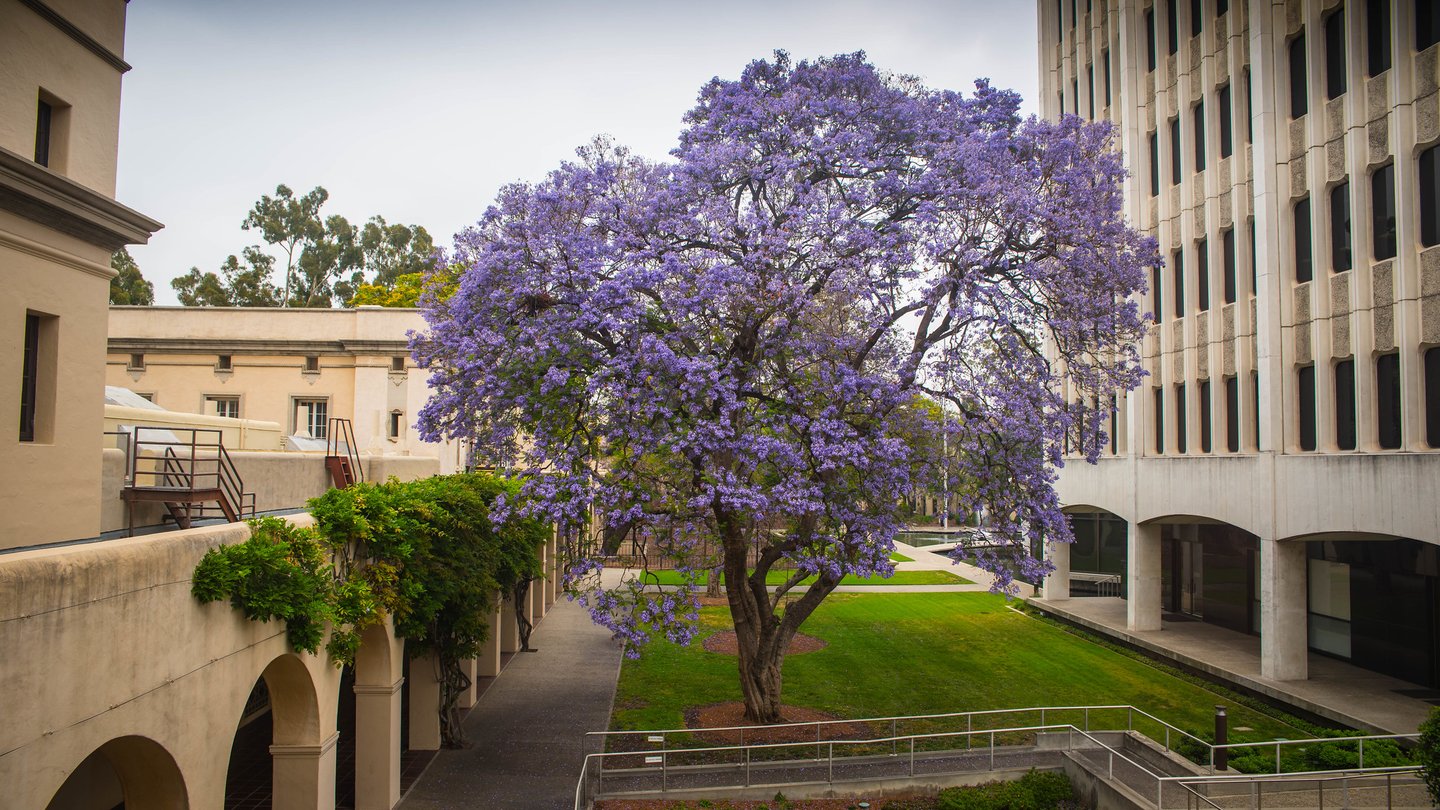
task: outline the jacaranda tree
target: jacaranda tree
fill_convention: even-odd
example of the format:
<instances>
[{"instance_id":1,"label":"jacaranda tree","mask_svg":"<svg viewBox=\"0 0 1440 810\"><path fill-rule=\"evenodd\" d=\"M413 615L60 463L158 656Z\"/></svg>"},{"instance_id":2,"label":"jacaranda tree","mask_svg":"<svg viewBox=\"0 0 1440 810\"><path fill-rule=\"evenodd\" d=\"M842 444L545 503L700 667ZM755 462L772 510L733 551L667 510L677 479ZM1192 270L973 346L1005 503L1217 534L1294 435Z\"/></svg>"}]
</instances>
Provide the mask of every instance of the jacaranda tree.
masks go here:
<instances>
[{"instance_id":1,"label":"jacaranda tree","mask_svg":"<svg viewBox=\"0 0 1440 810\"><path fill-rule=\"evenodd\" d=\"M651 162L600 139L537 185L512 185L439 263L466 268L453 296L429 302L429 332L414 339L435 391L419 420L426 438L467 437L484 459L525 472L530 501L570 536L568 582L598 620L634 649L657 633L686 643L694 622L696 586L661 593L631 581L608 589L599 585L596 539L609 527L628 527L700 581L710 566L721 567L738 640L740 678L749 720L772 723L780 717L781 665L791 636L846 574L887 573L901 496L938 461L918 457L906 440L920 395L941 403L963 511L985 510L988 549L979 553L1000 587L1046 570L1029 552L1035 543L1070 539L1051 485L1064 434L1078 417L1089 427L1105 421L1066 406L1056 384L1063 372L1086 401L1135 387L1141 375L1134 346L1145 322L1131 294L1143 289L1146 266L1160 262L1152 242L1126 226L1121 209L1123 168L1107 124L1021 120L1017 95L979 82L969 96L880 72L860 53L797 63L779 53L749 66L737 81L715 79L704 87L669 162ZM791 571L783 585L767 590L770 569ZM1084 443L1092 457L1103 434L1087 429Z\"/></svg>"}]
</instances>

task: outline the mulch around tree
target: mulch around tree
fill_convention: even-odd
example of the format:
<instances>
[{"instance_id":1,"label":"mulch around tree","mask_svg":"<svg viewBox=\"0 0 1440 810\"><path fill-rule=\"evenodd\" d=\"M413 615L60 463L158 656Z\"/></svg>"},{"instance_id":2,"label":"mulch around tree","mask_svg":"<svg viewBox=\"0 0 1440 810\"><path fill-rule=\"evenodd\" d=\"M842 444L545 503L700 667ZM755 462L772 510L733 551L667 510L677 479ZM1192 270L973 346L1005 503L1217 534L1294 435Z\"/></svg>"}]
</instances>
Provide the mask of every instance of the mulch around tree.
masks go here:
<instances>
[{"instance_id":1,"label":"mulch around tree","mask_svg":"<svg viewBox=\"0 0 1440 810\"><path fill-rule=\"evenodd\" d=\"M727 655L738 655L738 643L735 631L729 630L717 632L706 638L703 643L704 649L709 652ZM792 638L787 648L786 655L804 654L817 651L828 646L828 642L812 636L797 633Z\"/></svg>"},{"instance_id":2,"label":"mulch around tree","mask_svg":"<svg viewBox=\"0 0 1440 810\"><path fill-rule=\"evenodd\" d=\"M813 742L818 738L814 726L758 726L744 719L744 703L737 701L690 707L684 713L687 728L706 729L738 727L730 730L696 732L695 737L715 745L729 745L740 744L742 735L746 744L765 744L803 742ZM836 722L822 728L821 738L827 740L850 739L864 739L874 736L866 724L855 722ZM781 705L781 723L806 723L840 720L834 715L807 707Z\"/></svg>"}]
</instances>

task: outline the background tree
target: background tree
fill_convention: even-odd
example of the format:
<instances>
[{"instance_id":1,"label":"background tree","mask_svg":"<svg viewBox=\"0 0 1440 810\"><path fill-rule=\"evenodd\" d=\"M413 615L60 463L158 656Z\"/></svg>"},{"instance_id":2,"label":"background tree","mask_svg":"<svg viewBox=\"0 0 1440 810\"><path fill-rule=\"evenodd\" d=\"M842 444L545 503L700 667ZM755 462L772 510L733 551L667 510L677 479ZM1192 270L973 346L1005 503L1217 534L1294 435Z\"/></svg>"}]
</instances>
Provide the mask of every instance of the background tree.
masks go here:
<instances>
[{"instance_id":1,"label":"background tree","mask_svg":"<svg viewBox=\"0 0 1440 810\"><path fill-rule=\"evenodd\" d=\"M325 237L325 226L320 218L319 210L328 199L328 191L319 185L298 199L287 185L277 185L275 196L263 195L247 215L241 226L243 230L259 229L266 243L278 246L286 256L283 289L281 297L282 305L289 306L292 300L292 286L296 280L297 262L302 258L304 247Z\"/></svg>"},{"instance_id":2,"label":"background tree","mask_svg":"<svg viewBox=\"0 0 1440 810\"><path fill-rule=\"evenodd\" d=\"M405 276L417 276L429 269L434 249L433 241L424 227L399 224L388 224L382 216L375 215L361 228L358 237L362 265L369 274L369 284L389 289Z\"/></svg>"},{"instance_id":3,"label":"background tree","mask_svg":"<svg viewBox=\"0 0 1440 810\"><path fill-rule=\"evenodd\" d=\"M333 215L325 219L324 226L305 243L298 262L296 281L288 301L288 306L303 307L331 307L334 300L345 301L352 297L356 288L363 280L363 274L360 270L362 255L357 242L357 229L342 216Z\"/></svg>"},{"instance_id":4,"label":"background tree","mask_svg":"<svg viewBox=\"0 0 1440 810\"><path fill-rule=\"evenodd\" d=\"M152 283L144 279L138 266L128 252L127 248L123 247L112 255L111 266L118 274L110 281L109 303L113 305L150 305L154 303L154 292Z\"/></svg>"},{"instance_id":5,"label":"background tree","mask_svg":"<svg viewBox=\"0 0 1440 810\"><path fill-rule=\"evenodd\" d=\"M171 281L171 285L183 306L236 307L274 307L280 304L280 292L269 280L273 270L274 258L265 253L257 246L249 246L242 251L243 261L232 254L222 263L219 274L212 272L201 273L195 266L188 273Z\"/></svg>"},{"instance_id":6,"label":"background tree","mask_svg":"<svg viewBox=\"0 0 1440 810\"><path fill-rule=\"evenodd\" d=\"M703 89L669 164L651 164L601 140L536 186L508 186L477 226L459 235L449 260L468 268L448 301L428 299L430 332L414 341L435 392L419 418L425 438L466 437L496 463L522 470L535 511L559 522L570 539L592 505L604 527L638 522L697 580L696 549L720 548L747 718L762 723L780 720L781 664L792 635L846 574L889 574L899 501L927 467L901 436L915 394L945 401L956 417L945 422L958 469L973 485L957 499L961 514L987 511L986 551L976 555L1004 590L1015 576L1039 577L1046 566L1029 555L1032 544L1071 538L1052 485L1062 437L1073 417L1056 393L1061 372L1085 392L1126 391L1142 379L1135 346L1145 324L1134 298L1158 256L1153 241L1126 226L1121 208L1123 168L1108 123L1021 121L1018 96L980 82L969 97L877 71L860 53L794 64L781 53L750 65L738 81L714 80ZM686 643L694 630L696 584L661 594L634 581L602 590L593 543L571 541L568 583L632 653L656 632ZM783 560L794 574L771 592L765 574ZM811 575L816 577L798 597L790 591Z\"/></svg>"}]
</instances>

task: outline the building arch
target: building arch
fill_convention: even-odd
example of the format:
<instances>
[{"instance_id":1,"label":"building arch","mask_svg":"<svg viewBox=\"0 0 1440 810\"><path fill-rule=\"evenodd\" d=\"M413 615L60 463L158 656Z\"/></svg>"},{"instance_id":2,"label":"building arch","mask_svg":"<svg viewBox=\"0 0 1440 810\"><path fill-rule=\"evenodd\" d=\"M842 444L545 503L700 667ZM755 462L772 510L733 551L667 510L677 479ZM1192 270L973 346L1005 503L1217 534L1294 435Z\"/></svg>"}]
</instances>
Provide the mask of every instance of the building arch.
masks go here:
<instances>
[{"instance_id":1,"label":"building arch","mask_svg":"<svg viewBox=\"0 0 1440 810\"><path fill-rule=\"evenodd\" d=\"M274 736L273 740L276 745L313 745L321 743L321 722L317 689L310 670L296 653L286 653L272 660L261 673L269 693Z\"/></svg>"},{"instance_id":2,"label":"building arch","mask_svg":"<svg viewBox=\"0 0 1440 810\"><path fill-rule=\"evenodd\" d=\"M107 810L121 804L128 810L189 810L188 793L184 778L174 758L164 746L148 737L128 735L108 740L78 764L50 801L47 810Z\"/></svg>"}]
</instances>

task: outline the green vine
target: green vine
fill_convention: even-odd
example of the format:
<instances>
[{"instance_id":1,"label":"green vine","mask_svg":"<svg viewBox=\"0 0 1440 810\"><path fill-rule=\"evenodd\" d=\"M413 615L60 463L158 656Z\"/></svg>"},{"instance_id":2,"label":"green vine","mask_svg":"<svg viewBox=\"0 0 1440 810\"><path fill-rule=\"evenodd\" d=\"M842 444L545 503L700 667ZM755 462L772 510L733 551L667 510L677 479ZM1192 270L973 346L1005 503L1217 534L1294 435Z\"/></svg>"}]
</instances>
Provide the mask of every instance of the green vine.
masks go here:
<instances>
[{"instance_id":1,"label":"green vine","mask_svg":"<svg viewBox=\"0 0 1440 810\"><path fill-rule=\"evenodd\" d=\"M475 472L406 482L391 481L332 490L308 503L316 522L313 528L299 528L275 516L252 521L252 536L245 542L208 551L195 570L191 592L203 603L226 599L252 621L284 620L292 647L315 655L328 627L325 649L335 667L354 663L363 631L390 616L411 657L433 652L442 667L442 728L448 745L462 743L455 700L470 684L459 663L478 655L491 630L489 623L497 590L508 593L542 575L536 548L548 538L548 527L538 520L518 517L513 512L519 505L519 482Z\"/></svg>"}]
</instances>

